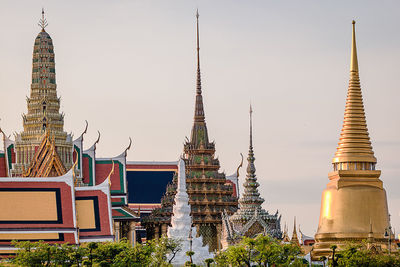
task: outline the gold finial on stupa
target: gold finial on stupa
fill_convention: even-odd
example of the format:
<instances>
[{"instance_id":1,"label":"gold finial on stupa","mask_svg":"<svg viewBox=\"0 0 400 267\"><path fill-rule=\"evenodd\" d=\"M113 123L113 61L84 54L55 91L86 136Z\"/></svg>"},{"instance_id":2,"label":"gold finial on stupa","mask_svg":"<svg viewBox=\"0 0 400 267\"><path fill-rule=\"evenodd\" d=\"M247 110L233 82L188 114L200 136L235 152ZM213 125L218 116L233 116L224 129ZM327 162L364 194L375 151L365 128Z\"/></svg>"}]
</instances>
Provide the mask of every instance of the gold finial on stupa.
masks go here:
<instances>
[{"instance_id":1,"label":"gold finial on stupa","mask_svg":"<svg viewBox=\"0 0 400 267\"><path fill-rule=\"evenodd\" d=\"M346 103L343 125L341 132L340 139L335 156L332 161L334 164L339 163L350 163L337 167L337 169L358 169L362 168L371 169L372 165L376 163L376 159L373 152L367 126L360 83L356 46L355 25L355 21L353 21L351 57L350 72L350 77ZM361 167L356 167L355 163L366 163L359 166Z\"/></svg>"}]
</instances>

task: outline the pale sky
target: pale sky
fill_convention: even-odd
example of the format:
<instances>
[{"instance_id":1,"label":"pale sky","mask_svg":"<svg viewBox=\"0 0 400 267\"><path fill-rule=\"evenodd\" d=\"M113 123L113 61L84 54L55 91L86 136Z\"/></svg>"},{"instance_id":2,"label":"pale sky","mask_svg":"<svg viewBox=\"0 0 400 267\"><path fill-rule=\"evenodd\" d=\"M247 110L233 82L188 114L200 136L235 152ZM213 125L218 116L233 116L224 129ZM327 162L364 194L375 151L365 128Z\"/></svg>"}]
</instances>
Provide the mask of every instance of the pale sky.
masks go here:
<instances>
[{"instance_id":1,"label":"pale sky","mask_svg":"<svg viewBox=\"0 0 400 267\"><path fill-rule=\"evenodd\" d=\"M78 136L85 127L84 120L89 120L89 130L84 143L86 149L96 140L98 129L102 135L97 151L97 156L114 156L120 154L131 136L134 143L127 160L142 161L146 160L165 161L177 160L182 152L184 137L190 135L194 108L196 59L195 48L195 10L199 7L202 82L206 118L210 139L214 139L222 170L229 174L234 172L240 160L239 153L248 154L248 112L250 100L253 106L255 163L260 184L259 190L266 201L263 206L273 214L277 208L283 216L282 223L288 222L291 233L294 215L306 235L314 235L318 224L321 193L326 186L342 123L349 75L351 31L351 20L356 19L359 66L368 126L378 164L387 193L393 227L400 232L400 167L399 162L400 142L400 87L400 51L399 18L400 1L256 1L163 1L99 1L8 1L0 0L0 88L1 92L0 125L6 133L23 130L21 114L27 111L25 99L30 90L33 41L40 30L37 24L44 6L49 25L46 29L51 36L55 45L58 94L61 98L61 109L65 114L65 130ZM240 180L244 182L245 168L242 167Z\"/></svg>"}]
</instances>

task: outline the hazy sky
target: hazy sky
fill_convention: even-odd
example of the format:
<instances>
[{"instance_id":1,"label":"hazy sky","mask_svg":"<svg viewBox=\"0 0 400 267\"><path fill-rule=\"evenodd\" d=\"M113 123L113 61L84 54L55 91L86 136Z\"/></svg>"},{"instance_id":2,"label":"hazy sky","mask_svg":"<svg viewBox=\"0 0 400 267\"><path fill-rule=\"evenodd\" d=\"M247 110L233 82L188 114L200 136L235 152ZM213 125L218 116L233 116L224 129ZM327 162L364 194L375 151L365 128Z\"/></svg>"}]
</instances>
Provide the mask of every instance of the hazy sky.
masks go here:
<instances>
[{"instance_id":1,"label":"hazy sky","mask_svg":"<svg viewBox=\"0 0 400 267\"><path fill-rule=\"evenodd\" d=\"M326 186L342 123L349 75L351 31L351 19L357 20L357 42L361 81L369 131L388 198L393 227L400 231L400 167L399 163L400 141L400 87L400 51L399 18L400 2L396 1L198 1L99 1L8 1L0 0L0 88L1 92L0 125L6 133L23 130L21 114L27 111L25 98L30 91L33 41L40 30L37 24L42 6L46 9L49 25L46 29L53 39L55 47L58 93L61 98L61 109L65 114L65 130L78 136L84 128L86 119L90 122L84 145L87 149L96 139L98 129L103 134L97 149L97 156L116 156L127 146L129 135L134 141L127 160L141 161L146 160L167 161L176 160L182 152L184 137L190 135L194 108L196 58L195 51L195 11L198 7L200 13L202 82L206 117L210 138L215 140L222 170L229 174L234 172L240 160L239 152L248 153L248 108L251 100L254 112L254 141L257 171L261 194L266 200L264 207L272 213L279 209L283 216L282 223L288 222L291 232L294 215L306 235L313 235L317 229L321 192ZM241 171L241 183L244 179L245 167Z\"/></svg>"}]
</instances>

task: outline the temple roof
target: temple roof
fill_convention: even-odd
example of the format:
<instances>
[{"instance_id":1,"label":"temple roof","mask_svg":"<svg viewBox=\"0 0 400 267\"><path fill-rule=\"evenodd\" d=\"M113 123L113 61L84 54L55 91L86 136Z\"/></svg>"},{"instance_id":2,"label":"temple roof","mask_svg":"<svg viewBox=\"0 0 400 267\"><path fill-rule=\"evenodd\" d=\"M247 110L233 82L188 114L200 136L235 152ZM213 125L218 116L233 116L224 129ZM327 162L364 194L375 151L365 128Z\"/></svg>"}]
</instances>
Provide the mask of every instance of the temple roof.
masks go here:
<instances>
[{"instance_id":1,"label":"temple roof","mask_svg":"<svg viewBox=\"0 0 400 267\"><path fill-rule=\"evenodd\" d=\"M42 141L38 149L35 154L33 159L27 171L22 175L25 177L51 177L64 175L67 171L64 166L56 150L54 142L54 137L51 139L50 135L47 132L43 137Z\"/></svg>"}]
</instances>

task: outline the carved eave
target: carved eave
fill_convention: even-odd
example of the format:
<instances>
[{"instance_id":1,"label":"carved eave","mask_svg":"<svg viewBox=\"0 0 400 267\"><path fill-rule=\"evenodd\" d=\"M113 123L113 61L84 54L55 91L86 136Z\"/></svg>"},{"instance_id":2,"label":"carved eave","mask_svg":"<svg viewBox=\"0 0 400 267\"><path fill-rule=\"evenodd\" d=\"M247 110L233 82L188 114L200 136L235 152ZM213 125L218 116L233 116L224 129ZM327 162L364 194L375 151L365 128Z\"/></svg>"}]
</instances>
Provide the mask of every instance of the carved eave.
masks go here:
<instances>
[{"instance_id":1,"label":"carved eave","mask_svg":"<svg viewBox=\"0 0 400 267\"><path fill-rule=\"evenodd\" d=\"M98 137L97 139L92 146L88 149L82 152L87 153L93 152L94 153L96 149L96 145L99 143L101 135L99 131L98 132Z\"/></svg>"},{"instance_id":2,"label":"carved eave","mask_svg":"<svg viewBox=\"0 0 400 267\"><path fill-rule=\"evenodd\" d=\"M85 129L79 137L72 142L74 143L79 142L83 142L83 138L84 134L88 133L87 132L88 126L88 122L86 119L85 122L86 124Z\"/></svg>"}]
</instances>

